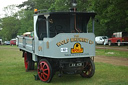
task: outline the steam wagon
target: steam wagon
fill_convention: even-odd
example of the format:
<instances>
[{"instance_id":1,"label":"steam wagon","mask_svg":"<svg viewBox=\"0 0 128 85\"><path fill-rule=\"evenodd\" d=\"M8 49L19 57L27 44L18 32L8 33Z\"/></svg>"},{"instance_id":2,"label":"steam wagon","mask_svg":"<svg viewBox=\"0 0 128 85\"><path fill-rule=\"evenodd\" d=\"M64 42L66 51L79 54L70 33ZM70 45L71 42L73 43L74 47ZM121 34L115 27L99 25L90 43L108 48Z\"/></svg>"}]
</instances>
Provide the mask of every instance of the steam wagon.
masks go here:
<instances>
[{"instance_id":1,"label":"steam wagon","mask_svg":"<svg viewBox=\"0 0 128 85\"><path fill-rule=\"evenodd\" d=\"M34 15L34 37L30 37L20 36L18 38L18 46L19 48L23 53L24 62L26 71L33 70L36 62L37 64L37 73L40 80L44 82L50 82L55 74L56 72L60 73L57 75L61 76L63 74L79 74L84 78L90 78L94 75L95 71L95 67L93 59L94 59L95 53L95 47L94 22L94 18L96 14L97 13L91 12L80 12L76 11L62 12L54 12L42 13L36 10L36 12ZM88 24L89 20L92 20L92 32L88 32Z\"/></svg>"}]
</instances>

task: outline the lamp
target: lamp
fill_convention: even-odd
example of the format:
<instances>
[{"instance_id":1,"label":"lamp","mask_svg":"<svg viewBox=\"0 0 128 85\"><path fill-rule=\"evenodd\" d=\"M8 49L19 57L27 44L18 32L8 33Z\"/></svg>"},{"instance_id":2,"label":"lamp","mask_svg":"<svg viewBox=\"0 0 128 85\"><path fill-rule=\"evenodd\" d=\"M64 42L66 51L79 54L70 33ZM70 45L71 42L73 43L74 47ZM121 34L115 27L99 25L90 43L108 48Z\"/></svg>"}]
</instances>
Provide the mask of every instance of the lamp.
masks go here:
<instances>
[{"instance_id":1,"label":"lamp","mask_svg":"<svg viewBox=\"0 0 128 85\"><path fill-rule=\"evenodd\" d=\"M76 0L72 0L72 6L75 7L77 6L77 4Z\"/></svg>"}]
</instances>

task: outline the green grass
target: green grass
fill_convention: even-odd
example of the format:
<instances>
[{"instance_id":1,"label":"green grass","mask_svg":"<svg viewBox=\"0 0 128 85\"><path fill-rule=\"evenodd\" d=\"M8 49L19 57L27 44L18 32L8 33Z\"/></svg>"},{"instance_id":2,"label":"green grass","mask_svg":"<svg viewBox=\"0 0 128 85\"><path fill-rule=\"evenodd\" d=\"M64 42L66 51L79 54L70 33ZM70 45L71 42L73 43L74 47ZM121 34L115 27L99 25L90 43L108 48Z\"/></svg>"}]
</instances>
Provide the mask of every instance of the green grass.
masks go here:
<instances>
[{"instance_id":1,"label":"green grass","mask_svg":"<svg viewBox=\"0 0 128 85\"><path fill-rule=\"evenodd\" d=\"M33 75L37 74L36 70L29 72L25 72L24 63L24 61L22 57L22 53L20 52L16 46L0 46L0 85L127 85L128 83L128 67L122 66L116 66L108 64L102 63L95 63L95 66L96 70L95 74L92 78L88 79L87 78L83 78L79 75L63 75L62 77L58 77L57 74L54 76L51 82L52 83L46 83L42 82L39 80L37 81L35 80Z\"/></svg>"},{"instance_id":2,"label":"green grass","mask_svg":"<svg viewBox=\"0 0 128 85\"><path fill-rule=\"evenodd\" d=\"M103 56L107 56L111 57L112 56L117 57L128 58L128 52L124 51L120 51L112 49L96 49L96 55L99 56L97 55Z\"/></svg>"}]
</instances>

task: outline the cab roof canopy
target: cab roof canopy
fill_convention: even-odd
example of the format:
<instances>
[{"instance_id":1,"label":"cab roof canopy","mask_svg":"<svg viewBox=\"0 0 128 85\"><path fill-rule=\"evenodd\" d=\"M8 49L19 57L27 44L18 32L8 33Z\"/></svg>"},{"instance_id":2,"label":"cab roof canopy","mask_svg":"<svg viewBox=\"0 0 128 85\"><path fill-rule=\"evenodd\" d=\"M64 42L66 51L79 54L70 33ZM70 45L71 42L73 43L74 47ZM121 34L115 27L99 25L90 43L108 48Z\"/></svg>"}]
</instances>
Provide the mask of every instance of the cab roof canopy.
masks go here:
<instances>
[{"instance_id":1,"label":"cab roof canopy","mask_svg":"<svg viewBox=\"0 0 128 85\"><path fill-rule=\"evenodd\" d=\"M74 14L87 16L90 17L95 17L96 13L92 12L50 12L46 13L38 13L33 15L39 15L37 16L44 15L70 15Z\"/></svg>"}]
</instances>

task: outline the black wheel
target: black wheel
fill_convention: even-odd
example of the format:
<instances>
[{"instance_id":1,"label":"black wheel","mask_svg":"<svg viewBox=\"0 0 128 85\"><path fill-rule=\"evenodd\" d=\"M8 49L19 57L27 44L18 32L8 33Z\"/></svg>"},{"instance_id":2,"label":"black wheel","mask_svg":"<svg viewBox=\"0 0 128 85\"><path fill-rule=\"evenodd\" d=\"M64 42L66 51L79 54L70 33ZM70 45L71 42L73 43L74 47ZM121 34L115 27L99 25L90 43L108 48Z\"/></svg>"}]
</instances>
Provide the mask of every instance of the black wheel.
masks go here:
<instances>
[{"instance_id":1,"label":"black wheel","mask_svg":"<svg viewBox=\"0 0 128 85\"><path fill-rule=\"evenodd\" d=\"M95 71L95 65L92 59L91 58L87 58L87 60L85 62L84 69L80 75L85 78L90 78L94 75Z\"/></svg>"},{"instance_id":2,"label":"black wheel","mask_svg":"<svg viewBox=\"0 0 128 85\"><path fill-rule=\"evenodd\" d=\"M24 53L24 59L25 69L26 71L33 70L34 70L34 62L32 61L32 57L29 53L25 52Z\"/></svg>"},{"instance_id":3,"label":"black wheel","mask_svg":"<svg viewBox=\"0 0 128 85\"><path fill-rule=\"evenodd\" d=\"M48 60L44 59L41 59L38 64L38 66L37 70L39 78L41 81L49 83L52 79L53 75L52 67Z\"/></svg>"},{"instance_id":4,"label":"black wheel","mask_svg":"<svg viewBox=\"0 0 128 85\"><path fill-rule=\"evenodd\" d=\"M111 46L112 45L111 41L108 41L108 45Z\"/></svg>"}]
</instances>

